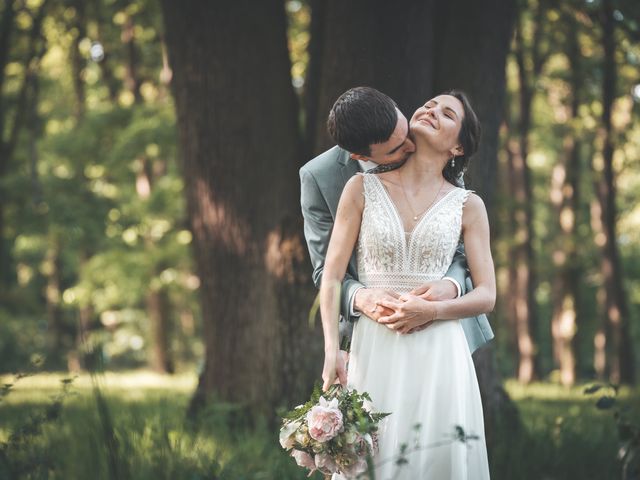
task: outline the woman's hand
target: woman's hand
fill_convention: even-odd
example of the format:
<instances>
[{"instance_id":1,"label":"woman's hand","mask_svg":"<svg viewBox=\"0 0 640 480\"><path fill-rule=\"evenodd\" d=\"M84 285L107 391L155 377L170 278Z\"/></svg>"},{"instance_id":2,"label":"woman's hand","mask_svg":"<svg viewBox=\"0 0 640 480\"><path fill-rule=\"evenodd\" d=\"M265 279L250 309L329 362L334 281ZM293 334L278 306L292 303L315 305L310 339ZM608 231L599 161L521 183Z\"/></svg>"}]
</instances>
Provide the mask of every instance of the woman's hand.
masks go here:
<instances>
[{"instance_id":1,"label":"woman's hand","mask_svg":"<svg viewBox=\"0 0 640 480\"><path fill-rule=\"evenodd\" d=\"M334 353L325 353L325 359L322 374L323 384L322 390L326 392L330 387L332 385L339 382L341 385L346 386L347 380L346 367L346 363L348 359L348 353L344 351L337 351Z\"/></svg>"},{"instance_id":2,"label":"woman's hand","mask_svg":"<svg viewBox=\"0 0 640 480\"><path fill-rule=\"evenodd\" d=\"M385 324L387 327L400 333L408 333L424 328L434 321L437 317L437 313L436 302L429 301L415 295L407 294L402 296L397 300L381 300L379 304L394 311L394 314L379 318L379 323Z\"/></svg>"}]
</instances>

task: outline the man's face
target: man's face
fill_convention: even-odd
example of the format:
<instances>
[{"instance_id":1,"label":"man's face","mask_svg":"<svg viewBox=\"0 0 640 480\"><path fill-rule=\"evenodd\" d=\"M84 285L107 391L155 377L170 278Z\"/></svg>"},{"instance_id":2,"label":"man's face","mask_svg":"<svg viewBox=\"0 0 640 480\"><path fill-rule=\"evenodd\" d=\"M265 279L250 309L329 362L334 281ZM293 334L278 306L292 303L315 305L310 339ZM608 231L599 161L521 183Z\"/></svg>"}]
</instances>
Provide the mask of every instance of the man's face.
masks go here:
<instances>
[{"instance_id":1,"label":"man's face","mask_svg":"<svg viewBox=\"0 0 640 480\"><path fill-rule=\"evenodd\" d=\"M415 145L409 137L409 126L406 117L396 108L398 118L395 130L387 141L382 143L372 144L370 146L371 155L365 156L351 153L351 157L357 160L372 161L379 165L383 165L397 163L406 160L410 154L415 151Z\"/></svg>"}]
</instances>

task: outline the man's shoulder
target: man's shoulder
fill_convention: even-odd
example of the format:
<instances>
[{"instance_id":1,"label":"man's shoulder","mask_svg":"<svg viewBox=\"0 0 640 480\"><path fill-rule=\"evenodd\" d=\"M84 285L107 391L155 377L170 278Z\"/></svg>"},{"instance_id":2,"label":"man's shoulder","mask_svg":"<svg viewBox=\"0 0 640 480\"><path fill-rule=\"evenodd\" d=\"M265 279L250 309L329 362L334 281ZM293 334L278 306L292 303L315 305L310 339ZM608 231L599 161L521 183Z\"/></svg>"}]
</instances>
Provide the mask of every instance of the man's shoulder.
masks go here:
<instances>
[{"instance_id":1,"label":"man's shoulder","mask_svg":"<svg viewBox=\"0 0 640 480\"><path fill-rule=\"evenodd\" d=\"M349 152L338 146L334 146L310 160L299 170L302 172L307 172L312 174L325 173L325 174L331 171L340 169L349 160Z\"/></svg>"}]
</instances>

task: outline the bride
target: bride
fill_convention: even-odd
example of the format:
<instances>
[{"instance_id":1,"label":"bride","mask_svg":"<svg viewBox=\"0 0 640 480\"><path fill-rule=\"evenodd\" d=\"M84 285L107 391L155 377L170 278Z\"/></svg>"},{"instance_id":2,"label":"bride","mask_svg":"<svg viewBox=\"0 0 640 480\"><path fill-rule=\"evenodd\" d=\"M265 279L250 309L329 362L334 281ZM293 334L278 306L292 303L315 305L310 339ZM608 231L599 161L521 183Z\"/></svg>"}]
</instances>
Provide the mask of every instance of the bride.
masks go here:
<instances>
[{"instance_id":1,"label":"bride","mask_svg":"<svg viewBox=\"0 0 640 480\"><path fill-rule=\"evenodd\" d=\"M489 479L480 394L471 355L459 319L491 311L495 302L495 276L489 241L489 225L486 209L480 197L456 185L458 173L462 171L477 148L480 126L467 98L462 92L452 91L429 100L413 114L409 126L417 149L401 168L380 174L368 173L356 175L349 180L341 196L326 257L320 293L321 309L325 346L325 358L322 376L325 390L338 381L345 383L345 364L339 349L338 317L339 285L345 274L351 253L356 248L359 279L365 286L395 291L403 295L397 300L381 300L378 305L394 311L377 322L365 316L354 325L346 385L371 395L375 410L392 413L381 423L378 452L374 460L376 479ZM451 262L461 235L475 289L454 300L425 301L412 295L411 290L428 281L442 278ZM406 316L403 309L422 309L423 315ZM407 462L397 462L401 449Z\"/></svg>"}]
</instances>

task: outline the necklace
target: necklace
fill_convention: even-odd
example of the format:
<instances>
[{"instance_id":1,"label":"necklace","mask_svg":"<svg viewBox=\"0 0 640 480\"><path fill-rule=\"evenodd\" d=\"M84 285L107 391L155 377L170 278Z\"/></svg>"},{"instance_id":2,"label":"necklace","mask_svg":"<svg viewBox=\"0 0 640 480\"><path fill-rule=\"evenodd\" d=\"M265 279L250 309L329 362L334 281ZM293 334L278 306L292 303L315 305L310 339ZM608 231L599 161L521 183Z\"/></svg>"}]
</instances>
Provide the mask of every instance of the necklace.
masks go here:
<instances>
[{"instance_id":1,"label":"necklace","mask_svg":"<svg viewBox=\"0 0 640 480\"><path fill-rule=\"evenodd\" d=\"M402 190L405 200L410 209L413 216L412 218L414 222L417 222L419 218L423 216L432 207L439 195L441 191L444 184L444 176L440 186L436 194L426 209L424 209L420 214L416 214L408 198L402 177L399 171L398 173Z\"/></svg>"}]
</instances>

